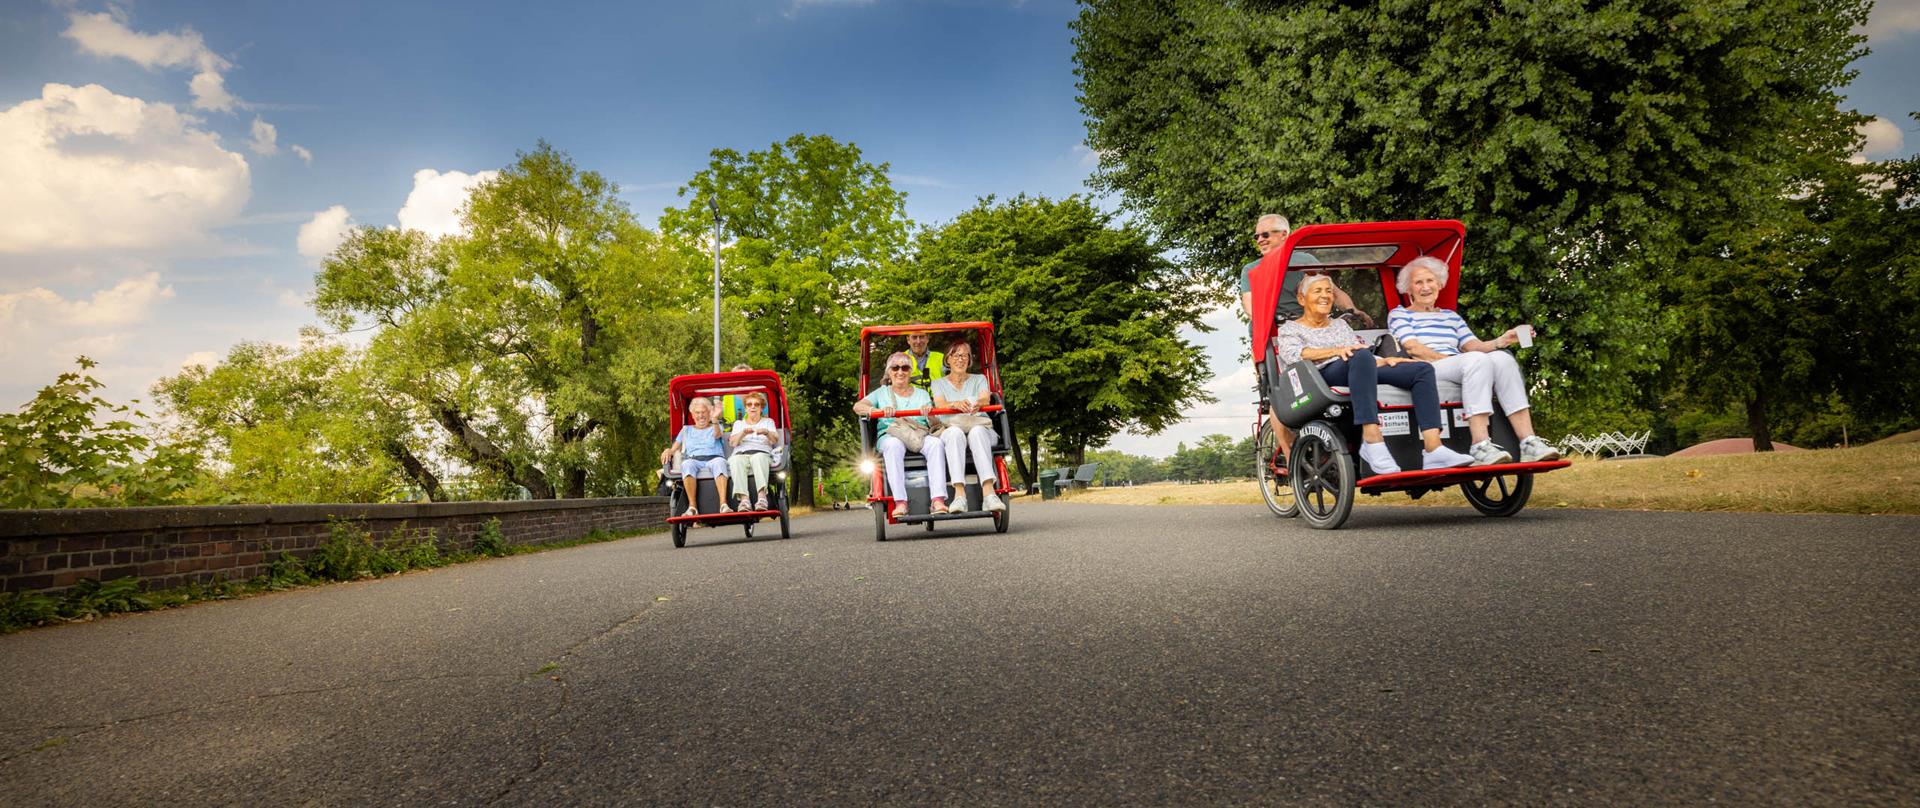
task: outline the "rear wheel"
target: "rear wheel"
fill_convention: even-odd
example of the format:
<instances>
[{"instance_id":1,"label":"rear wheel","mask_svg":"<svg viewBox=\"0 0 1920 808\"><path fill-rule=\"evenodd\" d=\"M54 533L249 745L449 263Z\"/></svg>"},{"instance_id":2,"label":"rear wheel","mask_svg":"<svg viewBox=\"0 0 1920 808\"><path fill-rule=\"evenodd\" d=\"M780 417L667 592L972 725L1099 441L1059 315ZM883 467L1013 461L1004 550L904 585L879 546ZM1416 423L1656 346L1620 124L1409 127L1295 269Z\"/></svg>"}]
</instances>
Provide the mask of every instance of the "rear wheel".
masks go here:
<instances>
[{"instance_id":1,"label":"rear wheel","mask_svg":"<svg viewBox=\"0 0 1920 808\"><path fill-rule=\"evenodd\" d=\"M1314 421L1305 425L1296 437L1291 456L1290 476L1298 513L1314 529L1334 529L1340 527L1350 515L1356 494L1355 464L1346 440L1332 425L1324 421Z\"/></svg>"},{"instance_id":2,"label":"rear wheel","mask_svg":"<svg viewBox=\"0 0 1920 808\"><path fill-rule=\"evenodd\" d=\"M1280 450L1278 434L1273 419L1263 417L1261 427L1256 438L1255 453L1256 477L1266 504L1275 515L1284 518L1295 517L1300 510L1287 471L1286 461Z\"/></svg>"},{"instance_id":3,"label":"rear wheel","mask_svg":"<svg viewBox=\"0 0 1920 808\"><path fill-rule=\"evenodd\" d=\"M783 482L778 489L777 495L778 499L777 503L780 514L779 519L782 539L790 538L790 505L785 486Z\"/></svg>"},{"instance_id":4,"label":"rear wheel","mask_svg":"<svg viewBox=\"0 0 1920 808\"><path fill-rule=\"evenodd\" d=\"M679 549L685 547L689 524L683 522L670 524L670 531L674 546ZM674 492L669 502L670 516L677 516L685 512L687 506L685 497L680 487L674 486Z\"/></svg>"},{"instance_id":5,"label":"rear wheel","mask_svg":"<svg viewBox=\"0 0 1920 808\"><path fill-rule=\"evenodd\" d=\"M876 501L869 506L874 516L876 541L883 542L888 540L886 535L888 520L886 510L886 503L882 501Z\"/></svg>"},{"instance_id":6,"label":"rear wheel","mask_svg":"<svg viewBox=\"0 0 1920 808\"><path fill-rule=\"evenodd\" d=\"M753 536L755 524L754 522L748 522L743 524L744 533L747 538L751 538Z\"/></svg>"},{"instance_id":7,"label":"rear wheel","mask_svg":"<svg viewBox=\"0 0 1920 808\"><path fill-rule=\"evenodd\" d=\"M1011 497L1009 491L1009 496L1002 498L1001 502L1003 507L994 513L993 520L996 532L1005 534L1008 530L1010 525L1010 505Z\"/></svg>"},{"instance_id":8,"label":"rear wheel","mask_svg":"<svg viewBox=\"0 0 1920 808\"><path fill-rule=\"evenodd\" d=\"M1508 475L1461 483L1460 488L1471 505L1483 515L1495 517L1510 517L1521 511L1529 500L1533 484L1533 474Z\"/></svg>"}]
</instances>

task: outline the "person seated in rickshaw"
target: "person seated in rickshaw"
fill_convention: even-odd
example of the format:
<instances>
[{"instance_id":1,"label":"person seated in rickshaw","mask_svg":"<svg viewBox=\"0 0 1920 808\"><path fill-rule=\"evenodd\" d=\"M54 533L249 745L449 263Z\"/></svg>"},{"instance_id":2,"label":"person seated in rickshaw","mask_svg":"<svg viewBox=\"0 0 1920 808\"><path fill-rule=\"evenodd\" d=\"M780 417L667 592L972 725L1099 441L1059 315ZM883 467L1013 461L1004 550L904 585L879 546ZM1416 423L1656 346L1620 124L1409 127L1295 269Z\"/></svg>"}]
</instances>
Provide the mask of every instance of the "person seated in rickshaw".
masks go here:
<instances>
[{"instance_id":1,"label":"person seated in rickshaw","mask_svg":"<svg viewBox=\"0 0 1920 808\"><path fill-rule=\"evenodd\" d=\"M783 434L772 418L765 416L767 397L763 392L753 391L744 395L744 412L734 423L726 441L734 448L727 465L734 481L745 480L750 471L755 482L755 499L751 507L755 510L767 510L772 453L780 447ZM747 492L735 492L735 510L748 510Z\"/></svg>"},{"instance_id":2,"label":"person seated in rickshaw","mask_svg":"<svg viewBox=\"0 0 1920 808\"><path fill-rule=\"evenodd\" d=\"M908 348L906 354L915 366L909 383L923 390L930 390L932 380L944 376L944 357L942 353L929 350L931 335L927 333L913 333L906 336Z\"/></svg>"},{"instance_id":3,"label":"person seated in rickshaw","mask_svg":"<svg viewBox=\"0 0 1920 808\"><path fill-rule=\"evenodd\" d=\"M1459 383L1472 441L1470 452L1476 466L1510 462L1511 455L1492 441L1488 432L1493 399L1498 398L1520 443L1521 463L1557 460L1561 452L1534 433L1524 379L1515 357L1502 349L1518 341L1518 329L1511 329L1492 340L1480 340L1457 312L1437 307L1437 299L1447 280L1448 264L1433 256L1422 256L1406 264L1397 275L1397 288L1412 302L1389 311L1388 323L1394 339L1402 345L1409 357L1432 364L1437 380Z\"/></svg>"},{"instance_id":4,"label":"person seated in rickshaw","mask_svg":"<svg viewBox=\"0 0 1920 808\"><path fill-rule=\"evenodd\" d=\"M728 484L727 463L720 424L713 417L713 405L706 397L695 397L688 403L688 411L693 423L683 426L671 445L664 450L661 456L663 466L669 463L677 450L685 453L685 459L681 467L681 483L690 507L682 516L700 516L695 485L696 478L711 478L715 480L716 490L722 497L718 513L731 513L725 499Z\"/></svg>"},{"instance_id":5,"label":"person seated in rickshaw","mask_svg":"<svg viewBox=\"0 0 1920 808\"><path fill-rule=\"evenodd\" d=\"M1308 273L1302 280L1296 297L1304 314L1282 325L1276 335L1280 360L1285 366L1304 359L1315 363L1327 384L1349 387L1354 423L1361 427L1362 439L1359 455L1376 475L1402 472L1385 444L1378 416L1377 383L1382 382L1410 390L1415 406L1415 420L1423 439L1422 469L1452 468L1471 464L1472 458L1441 445L1441 413L1432 365L1404 357L1377 358L1343 320L1331 318L1336 288L1331 278L1319 273Z\"/></svg>"},{"instance_id":6,"label":"person seated in rickshaw","mask_svg":"<svg viewBox=\"0 0 1920 808\"><path fill-rule=\"evenodd\" d=\"M941 426L938 432L945 450L946 466L952 476L951 510L962 513L968 510L964 473L966 452L970 449L982 493L982 509L989 511L1003 511L1006 506L996 495L997 480L992 449L999 438L987 416L978 412L979 407L991 404L991 392L983 375L969 373L972 346L964 339L956 339L949 345L945 355L946 374L932 382L931 395L936 409L960 409L962 414L939 416Z\"/></svg>"},{"instance_id":7,"label":"person seated in rickshaw","mask_svg":"<svg viewBox=\"0 0 1920 808\"><path fill-rule=\"evenodd\" d=\"M898 436L891 432L898 410L928 409L934 405L930 393L911 384L915 367L912 359L905 351L891 354L886 363L886 382L855 403L854 412L863 417L877 413L881 416L876 425L878 435L877 446L882 454L890 490L895 501L892 516L897 517L907 514L908 498L904 465L906 453L910 447ZM930 432L926 416L902 416L907 432L916 433L921 444L918 450L925 460L930 492L929 513L938 514L947 512L945 494L947 490L945 456L941 439Z\"/></svg>"}]
</instances>

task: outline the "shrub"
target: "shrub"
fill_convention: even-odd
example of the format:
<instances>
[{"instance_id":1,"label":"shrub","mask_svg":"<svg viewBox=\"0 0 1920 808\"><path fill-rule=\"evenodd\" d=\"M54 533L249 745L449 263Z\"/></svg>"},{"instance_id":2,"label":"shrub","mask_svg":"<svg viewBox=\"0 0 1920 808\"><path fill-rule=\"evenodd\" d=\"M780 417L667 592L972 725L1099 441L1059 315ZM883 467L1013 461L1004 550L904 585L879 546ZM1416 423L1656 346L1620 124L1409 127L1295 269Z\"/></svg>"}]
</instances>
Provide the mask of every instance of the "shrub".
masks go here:
<instances>
[{"instance_id":1,"label":"shrub","mask_svg":"<svg viewBox=\"0 0 1920 808\"><path fill-rule=\"evenodd\" d=\"M494 557L503 557L511 552L502 532L499 519L494 518L488 520L474 539L473 549L477 554Z\"/></svg>"},{"instance_id":2,"label":"shrub","mask_svg":"<svg viewBox=\"0 0 1920 808\"><path fill-rule=\"evenodd\" d=\"M346 581L374 575L376 566L381 566L376 557L381 554L367 531L351 522L336 519L331 524L329 538L318 546L308 560L307 565L315 577L326 580Z\"/></svg>"},{"instance_id":3,"label":"shrub","mask_svg":"<svg viewBox=\"0 0 1920 808\"><path fill-rule=\"evenodd\" d=\"M53 621L58 615L58 606L54 600L44 595L28 592L0 593L0 634L9 633L20 629L44 624Z\"/></svg>"},{"instance_id":4,"label":"shrub","mask_svg":"<svg viewBox=\"0 0 1920 808\"><path fill-rule=\"evenodd\" d=\"M316 579L309 571L307 564L299 558L283 552L279 559L272 562L261 584L266 589L276 591L311 584Z\"/></svg>"},{"instance_id":5,"label":"shrub","mask_svg":"<svg viewBox=\"0 0 1920 808\"><path fill-rule=\"evenodd\" d=\"M410 537L404 526L394 531L386 550L399 570L437 568L448 563L437 547L435 530L430 529L414 532Z\"/></svg>"},{"instance_id":6,"label":"shrub","mask_svg":"<svg viewBox=\"0 0 1920 808\"><path fill-rule=\"evenodd\" d=\"M143 611L156 607L154 601L142 592L138 579L127 577L104 583L91 579L83 579L68 591L58 609L62 616L79 619L122 612Z\"/></svg>"}]
</instances>

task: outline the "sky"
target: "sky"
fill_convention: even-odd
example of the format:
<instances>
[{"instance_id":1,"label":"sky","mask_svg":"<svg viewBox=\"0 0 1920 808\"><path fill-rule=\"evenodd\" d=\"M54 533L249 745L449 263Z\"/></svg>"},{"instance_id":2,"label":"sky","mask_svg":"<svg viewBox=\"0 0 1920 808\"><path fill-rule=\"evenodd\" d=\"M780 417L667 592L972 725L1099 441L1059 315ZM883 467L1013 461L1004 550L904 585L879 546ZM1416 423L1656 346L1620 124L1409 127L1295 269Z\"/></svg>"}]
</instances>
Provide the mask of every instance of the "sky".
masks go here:
<instances>
[{"instance_id":1,"label":"sky","mask_svg":"<svg viewBox=\"0 0 1920 808\"><path fill-rule=\"evenodd\" d=\"M295 342L299 327L317 322L308 302L318 261L354 224L452 232L466 189L543 139L621 185L623 199L650 223L717 148L757 150L800 132L857 143L869 161L887 164L916 224L940 224L987 196L1084 194L1095 165L1076 98L1070 23L1078 8L1062 0L751 0L586 4L339 2L325 4L10 0L0 6L0 407L17 407L85 353L112 400L144 399L152 383L192 363L212 363L239 341ZM1866 29L1872 51L1846 92L1853 108L1877 118L1867 129L1866 157L1909 156L1920 148L1920 129L1906 113L1920 108L1920 0L1881 2ZM1243 363L1244 327L1224 308L1207 317L1219 331L1186 334L1205 349L1215 375L1207 389L1220 399L1159 436L1121 435L1110 448L1161 457L1212 432L1242 437L1252 424L1252 369Z\"/></svg>"}]
</instances>

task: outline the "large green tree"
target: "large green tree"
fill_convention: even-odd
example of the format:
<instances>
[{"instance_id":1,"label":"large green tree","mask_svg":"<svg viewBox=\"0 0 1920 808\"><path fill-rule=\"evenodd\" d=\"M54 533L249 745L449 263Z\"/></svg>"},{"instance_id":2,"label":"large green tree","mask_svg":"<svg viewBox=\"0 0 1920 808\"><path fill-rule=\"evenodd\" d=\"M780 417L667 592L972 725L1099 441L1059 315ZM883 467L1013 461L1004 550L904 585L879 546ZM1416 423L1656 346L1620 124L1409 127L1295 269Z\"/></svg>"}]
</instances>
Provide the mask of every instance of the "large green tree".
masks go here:
<instances>
[{"instance_id":1,"label":"large green tree","mask_svg":"<svg viewBox=\"0 0 1920 808\"><path fill-rule=\"evenodd\" d=\"M381 386L405 398L414 417L443 431L445 452L479 472L524 487L536 498L577 497L631 490L645 480L653 454L639 447L664 442L664 389L670 375L706 369L709 309L689 267L688 250L640 227L605 177L579 168L566 155L543 142L475 190L461 213L466 234L437 239L412 231L359 228L324 262L317 281L316 308L337 328L372 327L366 360ZM738 345L737 324L726 333Z\"/></svg>"},{"instance_id":2,"label":"large green tree","mask_svg":"<svg viewBox=\"0 0 1920 808\"><path fill-rule=\"evenodd\" d=\"M1089 145L1101 156L1097 186L1117 192L1194 261L1219 268L1222 278L1246 259L1245 232L1259 213L1278 210L1303 223L1457 217L1470 226L1461 306L1470 320L1489 328L1532 321L1548 335L1530 355L1548 401L1610 402L1633 393L1633 375L1661 359L1667 319L1653 314L1656 275L1672 270L1693 223L1735 221L1730 202L1779 192L1783 166L1802 153L1813 119L1830 119L1860 39L1850 31L1865 20L1867 0L1624 0L1605 4L1403 0L1217 3L1206 0L1088 0L1074 27Z\"/></svg>"},{"instance_id":3,"label":"large green tree","mask_svg":"<svg viewBox=\"0 0 1920 808\"><path fill-rule=\"evenodd\" d=\"M1034 480L1042 440L1073 464L1083 463L1085 451L1129 426L1151 434L1179 420L1190 405L1210 400L1202 388L1209 371L1200 349L1177 335L1181 327L1197 327L1210 297L1165 257L1142 228L1120 224L1079 195L1056 201L1022 195L1001 203L988 197L944 226L921 232L914 260L894 265L876 279L872 296L881 319L900 322L992 321L1002 384L1026 455L1016 457L1021 477Z\"/></svg>"},{"instance_id":4,"label":"large green tree","mask_svg":"<svg viewBox=\"0 0 1920 808\"><path fill-rule=\"evenodd\" d=\"M715 149L710 165L680 190L687 207L667 209L661 220L662 230L687 242L710 241L715 205L730 242L723 247L723 290L744 316L750 345L746 358L751 364L781 372L792 402L795 437L795 492L800 503L812 500L812 468L831 464L834 452L821 452L822 443L844 443L857 376L857 330L870 297L869 280L881 267L900 261L908 244L910 224L904 213L904 195L891 187L887 164L866 162L858 147L823 135L797 135L746 155L732 149Z\"/></svg>"},{"instance_id":5,"label":"large green tree","mask_svg":"<svg viewBox=\"0 0 1920 808\"><path fill-rule=\"evenodd\" d=\"M0 413L0 508L58 508L171 504L184 501L201 476L193 452L151 439L134 421L146 418L130 404L116 405L98 395L104 385L89 373L97 363L82 355L75 370L61 374L13 413Z\"/></svg>"}]
</instances>

